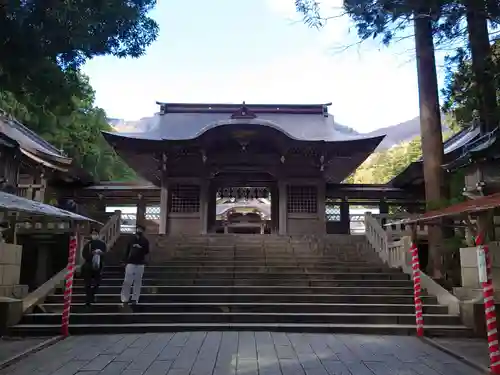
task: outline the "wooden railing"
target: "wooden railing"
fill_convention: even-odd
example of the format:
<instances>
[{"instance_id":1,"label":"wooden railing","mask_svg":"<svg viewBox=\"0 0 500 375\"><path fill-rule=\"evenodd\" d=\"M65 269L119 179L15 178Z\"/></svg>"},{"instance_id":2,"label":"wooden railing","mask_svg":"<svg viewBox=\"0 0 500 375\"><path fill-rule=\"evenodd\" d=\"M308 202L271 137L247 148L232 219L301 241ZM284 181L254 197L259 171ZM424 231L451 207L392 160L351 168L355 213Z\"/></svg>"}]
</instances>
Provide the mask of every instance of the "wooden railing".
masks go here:
<instances>
[{"instance_id":1,"label":"wooden railing","mask_svg":"<svg viewBox=\"0 0 500 375\"><path fill-rule=\"evenodd\" d=\"M66 273L66 268L64 268L23 299L23 313L29 311L44 301L46 297L58 287L62 287L64 284ZM114 213L100 230L100 237L106 244L110 250L120 236L121 211L116 211ZM76 271L80 270L82 260L81 257L81 251L86 242L86 236L80 236L79 240L78 263Z\"/></svg>"},{"instance_id":2,"label":"wooden railing","mask_svg":"<svg viewBox=\"0 0 500 375\"><path fill-rule=\"evenodd\" d=\"M372 248L387 265L392 268L398 268L408 275L412 276L411 257L410 253L411 241L410 236L406 235L401 236L398 240L394 240L392 234L387 232L378 219L370 213L365 213L365 224L366 228L365 235ZM423 272L421 272L421 284L423 289L427 290L428 293L437 297L439 303L443 305L447 305L450 314L458 314L460 309L459 306L459 300L452 294L443 288Z\"/></svg>"}]
</instances>

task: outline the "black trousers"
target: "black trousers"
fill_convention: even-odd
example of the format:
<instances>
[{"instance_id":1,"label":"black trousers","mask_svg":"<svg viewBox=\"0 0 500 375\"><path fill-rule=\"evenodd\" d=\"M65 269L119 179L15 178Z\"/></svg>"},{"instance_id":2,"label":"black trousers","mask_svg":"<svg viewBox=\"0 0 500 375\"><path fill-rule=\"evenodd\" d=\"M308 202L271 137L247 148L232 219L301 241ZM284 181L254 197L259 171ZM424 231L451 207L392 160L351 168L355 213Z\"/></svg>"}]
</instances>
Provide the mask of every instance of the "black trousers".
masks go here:
<instances>
[{"instance_id":1,"label":"black trousers","mask_svg":"<svg viewBox=\"0 0 500 375\"><path fill-rule=\"evenodd\" d=\"M101 279L101 269L95 269L90 265L84 265L82 270L82 274L84 279L85 286L86 300L86 304L90 304L95 302L95 296L98 291Z\"/></svg>"}]
</instances>

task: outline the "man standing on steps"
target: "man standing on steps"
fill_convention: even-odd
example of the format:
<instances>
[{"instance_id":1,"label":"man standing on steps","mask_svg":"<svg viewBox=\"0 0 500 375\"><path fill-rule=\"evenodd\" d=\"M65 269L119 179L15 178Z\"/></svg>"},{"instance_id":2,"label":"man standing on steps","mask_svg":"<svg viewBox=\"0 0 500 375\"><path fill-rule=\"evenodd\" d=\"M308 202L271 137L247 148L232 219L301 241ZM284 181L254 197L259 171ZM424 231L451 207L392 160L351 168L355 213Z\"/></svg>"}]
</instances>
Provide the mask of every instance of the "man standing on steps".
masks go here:
<instances>
[{"instance_id":1,"label":"man standing on steps","mask_svg":"<svg viewBox=\"0 0 500 375\"><path fill-rule=\"evenodd\" d=\"M89 307L95 302L95 296L98 290L101 278L101 273L103 266L103 255L106 251L106 245L99 237L99 232L95 227L91 231L91 240L86 243L82 251L82 257L85 261L82 267L82 274L85 284L86 302L86 306Z\"/></svg>"},{"instance_id":2,"label":"man standing on steps","mask_svg":"<svg viewBox=\"0 0 500 375\"><path fill-rule=\"evenodd\" d=\"M141 225L137 225L136 230L136 234L126 249L124 261L125 267L125 275L121 292L121 302L125 308L130 302L133 306L138 303L142 285L142 279L146 261L146 257L149 252L149 242L144 235L144 227ZM130 297L131 287L133 289L132 300Z\"/></svg>"}]
</instances>

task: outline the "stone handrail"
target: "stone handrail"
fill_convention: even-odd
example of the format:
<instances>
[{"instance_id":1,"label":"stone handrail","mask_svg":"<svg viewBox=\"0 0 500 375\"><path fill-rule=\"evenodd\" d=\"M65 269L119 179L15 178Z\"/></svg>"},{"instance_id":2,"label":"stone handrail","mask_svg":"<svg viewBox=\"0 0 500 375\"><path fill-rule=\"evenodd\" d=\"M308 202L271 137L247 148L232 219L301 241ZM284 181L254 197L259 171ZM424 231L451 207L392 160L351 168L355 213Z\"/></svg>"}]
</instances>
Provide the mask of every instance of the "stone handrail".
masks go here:
<instances>
[{"instance_id":1,"label":"stone handrail","mask_svg":"<svg viewBox=\"0 0 500 375\"><path fill-rule=\"evenodd\" d=\"M389 263L388 252L388 244L389 240L388 236L386 232L374 215L369 212L365 213L365 235L372 248L377 252L379 256L385 263Z\"/></svg>"},{"instance_id":2,"label":"stone handrail","mask_svg":"<svg viewBox=\"0 0 500 375\"><path fill-rule=\"evenodd\" d=\"M390 236L397 237L401 237L406 235L407 230L407 226L403 224L391 224L391 223L405 219L413 217L414 215L406 213L400 213L398 214L373 214L372 217L376 219L378 222L388 234L390 238ZM427 225L417 225L417 235L422 236L427 236Z\"/></svg>"},{"instance_id":3,"label":"stone handrail","mask_svg":"<svg viewBox=\"0 0 500 375\"><path fill-rule=\"evenodd\" d=\"M100 231L100 237L106 244L109 250L111 249L119 237L121 232L121 211L115 211L115 213L111 216L107 222Z\"/></svg>"},{"instance_id":4,"label":"stone handrail","mask_svg":"<svg viewBox=\"0 0 500 375\"><path fill-rule=\"evenodd\" d=\"M412 275L411 258L410 254L411 240L410 236L403 236L399 241L392 241L390 237L377 219L370 213L365 213L366 238L372 247L383 261L391 268L399 268L408 275ZM460 310L460 302L458 298L442 287L423 272L421 272L421 282L422 288L432 295L436 296L440 304L448 306L448 310L450 314L459 314Z\"/></svg>"},{"instance_id":5,"label":"stone handrail","mask_svg":"<svg viewBox=\"0 0 500 375\"><path fill-rule=\"evenodd\" d=\"M26 296L23 300L23 312L30 310L44 301L47 295L53 292L55 289L64 285L66 273L66 268L64 268L35 290ZM106 224L100 229L100 237L107 245L110 250L120 235L121 211L115 211L115 213L111 216ZM79 246L77 258L79 263L81 263L81 251L86 242L84 236L80 236L79 241ZM80 264L78 264L76 268L77 273L80 269Z\"/></svg>"}]
</instances>

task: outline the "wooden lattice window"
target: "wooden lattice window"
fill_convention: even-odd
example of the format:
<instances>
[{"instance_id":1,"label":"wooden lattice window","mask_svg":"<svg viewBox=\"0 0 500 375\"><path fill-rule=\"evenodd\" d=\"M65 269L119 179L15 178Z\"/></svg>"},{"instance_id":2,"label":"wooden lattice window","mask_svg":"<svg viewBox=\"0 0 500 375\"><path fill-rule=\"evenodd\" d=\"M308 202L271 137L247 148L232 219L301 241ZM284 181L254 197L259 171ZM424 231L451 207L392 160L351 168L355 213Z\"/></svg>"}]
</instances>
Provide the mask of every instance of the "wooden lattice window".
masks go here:
<instances>
[{"instance_id":1,"label":"wooden lattice window","mask_svg":"<svg viewBox=\"0 0 500 375\"><path fill-rule=\"evenodd\" d=\"M335 202L326 202L325 207L325 215L326 221L331 222L340 222L341 220L340 204Z\"/></svg>"},{"instance_id":2,"label":"wooden lattice window","mask_svg":"<svg viewBox=\"0 0 500 375\"><path fill-rule=\"evenodd\" d=\"M197 185L174 185L172 188L171 212L178 213L196 213L200 211L200 187Z\"/></svg>"},{"instance_id":3,"label":"wooden lattice window","mask_svg":"<svg viewBox=\"0 0 500 375\"><path fill-rule=\"evenodd\" d=\"M157 205L153 206L148 206L146 207L145 218L148 220L159 220L160 218L160 213L161 211L160 206L155 206Z\"/></svg>"},{"instance_id":4,"label":"wooden lattice window","mask_svg":"<svg viewBox=\"0 0 500 375\"><path fill-rule=\"evenodd\" d=\"M288 186L287 191L287 213L317 213L317 198L318 194L316 186Z\"/></svg>"}]
</instances>

